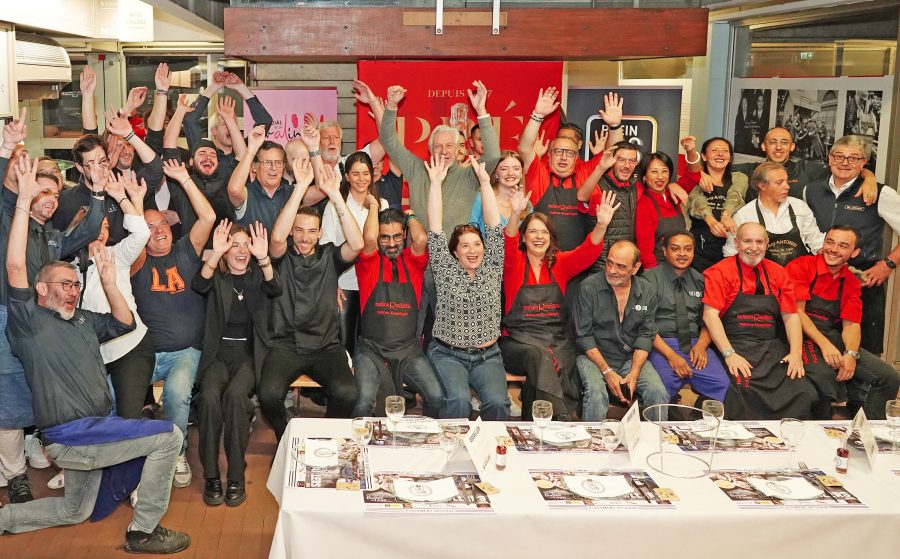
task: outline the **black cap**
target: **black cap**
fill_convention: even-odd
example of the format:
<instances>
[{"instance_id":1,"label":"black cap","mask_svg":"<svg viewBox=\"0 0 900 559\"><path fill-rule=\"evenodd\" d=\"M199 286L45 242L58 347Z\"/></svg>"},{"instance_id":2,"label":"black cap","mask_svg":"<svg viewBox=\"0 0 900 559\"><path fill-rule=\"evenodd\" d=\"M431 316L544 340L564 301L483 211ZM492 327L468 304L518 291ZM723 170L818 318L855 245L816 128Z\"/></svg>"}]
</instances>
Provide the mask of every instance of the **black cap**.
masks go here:
<instances>
[{"instance_id":1,"label":"black cap","mask_svg":"<svg viewBox=\"0 0 900 559\"><path fill-rule=\"evenodd\" d=\"M215 150L217 149L214 143L207 139L202 139L197 142L193 149L192 155L196 154L198 149L206 147Z\"/></svg>"}]
</instances>

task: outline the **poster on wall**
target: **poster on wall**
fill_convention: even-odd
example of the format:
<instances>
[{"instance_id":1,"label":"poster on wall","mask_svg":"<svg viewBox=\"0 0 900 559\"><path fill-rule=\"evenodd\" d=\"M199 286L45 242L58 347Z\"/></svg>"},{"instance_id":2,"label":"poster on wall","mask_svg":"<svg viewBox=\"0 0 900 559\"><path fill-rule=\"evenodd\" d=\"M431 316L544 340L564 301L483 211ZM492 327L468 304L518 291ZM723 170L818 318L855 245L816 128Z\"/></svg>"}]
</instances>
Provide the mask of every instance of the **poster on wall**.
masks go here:
<instances>
[{"instance_id":1,"label":"poster on wall","mask_svg":"<svg viewBox=\"0 0 900 559\"><path fill-rule=\"evenodd\" d=\"M617 93L623 99L623 129L625 140L636 145L640 153L647 154L656 151L662 151L675 158L680 147L678 142L681 113L682 89L678 87L650 87L580 88L574 87L568 89L566 120L578 124L586 133L586 140L594 137L594 132L603 130L605 126L597 111L603 108L603 98L609 92ZM582 158L589 159L591 156L587 140L583 147Z\"/></svg>"},{"instance_id":2,"label":"poster on wall","mask_svg":"<svg viewBox=\"0 0 900 559\"><path fill-rule=\"evenodd\" d=\"M501 150L516 150L519 136L534 106L539 90L551 86L562 87L562 62L468 61L360 61L357 67L359 79L368 84L375 94L384 97L388 86L398 84L406 87L407 93L398 110L398 133L407 148L420 157L428 157L428 139L434 127L441 124L457 127L467 138L477 119L467 96L474 80L481 80L488 90L487 108L498 136ZM357 103L357 146L361 147L377 137L377 131L368 107ZM557 111L543 122L542 128L551 138L555 134L559 119Z\"/></svg>"},{"instance_id":3,"label":"poster on wall","mask_svg":"<svg viewBox=\"0 0 900 559\"><path fill-rule=\"evenodd\" d=\"M793 134L795 147L791 157L796 160L804 160L828 166L828 153L835 140L847 134L859 134L871 141L872 155L867 165L876 175L879 181L885 181L886 163L878 158L879 147L887 145L887 137L893 77L862 78L841 77L836 78L802 79L758 78L733 80L732 98L730 104L728 137L735 143L735 163L764 161L764 154L760 145L768 128L781 125ZM769 116L760 120L754 114L760 102ZM757 122L767 122L766 126L757 126Z\"/></svg>"},{"instance_id":4,"label":"poster on wall","mask_svg":"<svg viewBox=\"0 0 900 559\"><path fill-rule=\"evenodd\" d=\"M337 87L324 87L322 88L297 88L253 89L254 93L273 118L273 124L270 128L267 139L283 145L292 140L300 138L303 121L303 115L307 112L323 116L325 120L337 120ZM249 109L245 102L243 122L245 137L252 130L254 123Z\"/></svg>"}]
</instances>

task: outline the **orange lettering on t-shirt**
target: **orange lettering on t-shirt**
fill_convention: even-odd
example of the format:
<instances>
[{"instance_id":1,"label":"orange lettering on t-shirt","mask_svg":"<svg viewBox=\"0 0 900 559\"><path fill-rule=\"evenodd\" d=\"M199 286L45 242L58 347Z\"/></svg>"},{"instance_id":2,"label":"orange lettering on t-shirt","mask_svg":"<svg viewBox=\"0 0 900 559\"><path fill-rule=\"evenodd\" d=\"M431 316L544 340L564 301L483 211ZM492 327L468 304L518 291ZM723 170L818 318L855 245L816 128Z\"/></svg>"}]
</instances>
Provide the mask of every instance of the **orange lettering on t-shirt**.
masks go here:
<instances>
[{"instance_id":1,"label":"orange lettering on t-shirt","mask_svg":"<svg viewBox=\"0 0 900 559\"><path fill-rule=\"evenodd\" d=\"M166 269L166 283L161 285L159 275L156 267L152 268L152 278L151 291L158 292L165 292L173 294L183 292L187 285L175 266Z\"/></svg>"}]
</instances>

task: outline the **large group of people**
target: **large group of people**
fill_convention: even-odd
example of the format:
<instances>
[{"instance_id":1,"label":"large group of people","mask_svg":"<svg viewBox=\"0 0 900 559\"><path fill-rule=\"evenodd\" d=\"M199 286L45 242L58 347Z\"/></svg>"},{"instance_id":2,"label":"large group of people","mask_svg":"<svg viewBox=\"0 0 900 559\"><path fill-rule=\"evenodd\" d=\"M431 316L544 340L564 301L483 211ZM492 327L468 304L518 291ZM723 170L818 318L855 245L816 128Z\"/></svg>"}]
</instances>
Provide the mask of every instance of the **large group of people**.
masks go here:
<instances>
[{"instance_id":1,"label":"large group of people","mask_svg":"<svg viewBox=\"0 0 900 559\"><path fill-rule=\"evenodd\" d=\"M515 151L502 151L487 107L488 89L478 80L468 94L478 119L468 136L453 126L435 126L425 161L404 147L395 128L406 88L391 85L383 100L361 82L354 82L357 99L371 108L379 134L364 150L342 156L340 126L307 113L300 138L284 146L265 139L272 119L250 90L234 75L217 71L192 106L182 97L166 123L169 74L160 64L144 133L135 131L130 118L150 92L134 90L125 109L105 113L105 133L97 135L91 71L82 76L85 132L73 149L80 182L65 189L58 169L24 152L25 112L4 127L0 156L2 191L0 276L0 477L9 487L9 505L0 508L0 534L80 522L131 492L135 516L124 537L127 551L171 553L189 546L189 536L160 526L171 488L191 485L187 417L195 404L206 504L236 506L245 501L245 460L255 395L264 418L280 440L289 420L284 397L301 374L322 386L326 418L382 415L385 396L418 394L425 416L469 419L475 402L484 420L504 420L511 416L506 374L524 375L522 417L530 420L531 401L549 400L559 420L601 421L611 404L651 406L673 402L688 382L699 397L724 401L726 417L736 419L829 418L833 402L845 401L877 420L900 387L899 373L880 359L886 281L900 260L900 247L883 247L884 225L900 232L900 196L864 170L870 149L863 138L851 135L833 142L826 167L794 161L792 133L783 127L769 130L759 147L768 160L751 168L733 165L731 144L726 138L681 139L684 154L644 153L622 137L622 97L607 95L599 112L606 129L590 141L591 160L578 159L584 132L567 122L549 142L540 137L541 122L560 107L554 87L541 90ZM63 471L64 496L33 500L27 481L25 431L38 428L27 444L29 458L46 453ZM246 99L255 125L245 140L236 124L233 103L220 96L207 140L197 118L224 87ZM144 419L157 381L163 381L162 420ZM223 439L227 465L224 485L218 458ZM408 183L409 205L402 204L400 180ZM188 149L176 145L183 128Z\"/></svg>"}]
</instances>

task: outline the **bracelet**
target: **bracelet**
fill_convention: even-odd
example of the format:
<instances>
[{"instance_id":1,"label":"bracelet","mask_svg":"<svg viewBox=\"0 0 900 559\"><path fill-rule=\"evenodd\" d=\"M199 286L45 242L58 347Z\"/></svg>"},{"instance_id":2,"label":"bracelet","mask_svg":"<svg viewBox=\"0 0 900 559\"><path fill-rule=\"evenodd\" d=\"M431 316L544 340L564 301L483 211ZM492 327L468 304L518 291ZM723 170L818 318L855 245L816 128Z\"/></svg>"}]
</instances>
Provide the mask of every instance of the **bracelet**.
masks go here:
<instances>
[{"instance_id":1,"label":"bracelet","mask_svg":"<svg viewBox=\"0 0 900 559\"><path fill-rule=\"evenodd\" d=\"M167 96L168 92L168 90L164 89L156 89L155 91L155 95L163 95Z\"/></svg>"},{"instance_id":2,"label":"bracelet","mask_svg":"<svg viewBox=\"0 0 900 559\"><path fill-rule=\"evenodd\" d=\"M20 207L17 204L14 209L19 210L25 213L30 216L31 211Z\"/></svg>"},{"instance_id":3,"label":"bracelet","mask_svg":"<svg viewBox=\"0 0 900 559\"><path fill-rule=\"evenodd\" d=\"M320 155L320 151L318 150L312 150L314 151L309 151L309 157L312 158Z\"/></svg>"},{"instance_id":4,"label":"bracelet","mask_svg":"<svg viewBox=\"0 0 900 559\"><path fill-rule=\"evenodd\" d=\"M416 219L414 220L420 221L418 217L413 213L409 213L411 214L406 214L406 223L408 224L411 220Z\"/></svg>"},{"instance_id":5,"label":"bracelet","mask_svg":"<svg viewBox=\"0 0 900 559\"><path fill-rule=\"evenodd\" d=\"M128 141L136 135L132 129L123 139L127 142Z\"/></svg>"},{"instance_id":6,"label":"bracelet","mask_svg":"<svg viewBox=\"0 0 900 559\"><path fill-rule=\"evenodd\" d=\"M267 255L268 256L263 257L263 259L257 259L258 265L259 263L261 267L263 264L263 260L265 260L267 264L271 262L271 258Z\"/></svg>"},{"instance_id":7,"label":"bracelet","mask_svg":"<svg viewBox=\"0 0 900 559\"><path fill-rule=\"evenodd\" d=\"M271 267L272 265L271 261L268 261L264 264L259 264L260 269Z\"/></svg>"},{"instance_id":8,"label":"bracelet","mask_svg":"<svg viewBox=\"0 0 900 559\"><path fill-rule=\"evenodd\" d=\"M614 126L606 125L608 130L611 131L620 129L622 126L621 121L619 124Z\"/></svg>"},{"instance_id":9,"label":"bracelet","mask_svg":"<svg viewBox=\"0 0 900 559\"><path fill-rule=\"evenodd\" d=\"M687 153L685 159L686 164L690 165L694 165L700 163L701 159L701 157L699 153L697 153L697 157L695 161L689 161L687 158Z\"/></svg>"},{"instance_id":10,"label":"bracelet","mask_svg":"<svg viewBox=\"0 0 900 559\"><path fill-rule=\"evenodd\" d=\"M534 121L540 123L544 121L544 117L539 116L534 113L532 113L529 118Z\"/></svg>"},{"instance_id":11,"label":"bracelet","mask_svg":"<svg viewBox=\"0 0 900 559\"><path fill-rule=\"evenodd\" d=\"M216 267L212 265L211 266L208 260L206 261L204 261L204 265L208 267L214 272L216 271Z\"/></svg>"},{"instance_id":12,"label":"bracelet","mask_svg":"<svg viewBox=\"0 0 900 559\"><path fill-rule=\"evenodd\" d=\"M116 202L120 207L122 206L122 202L128 198L126 197L124 197L120 200L116 200Z\"/></svg>"},{"instance_id":13,"label":"bracelet","mask_svg":"<svg viewBox=\"0 0 900 559\"><path fill-rule=\"evenodd\" d=\"M601 375L605 378L607 374L611 373L612 372L616 372L611 368L607 368L605 371L601 372Z\"/></svg>"}]
</instances>

